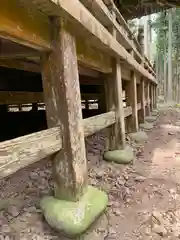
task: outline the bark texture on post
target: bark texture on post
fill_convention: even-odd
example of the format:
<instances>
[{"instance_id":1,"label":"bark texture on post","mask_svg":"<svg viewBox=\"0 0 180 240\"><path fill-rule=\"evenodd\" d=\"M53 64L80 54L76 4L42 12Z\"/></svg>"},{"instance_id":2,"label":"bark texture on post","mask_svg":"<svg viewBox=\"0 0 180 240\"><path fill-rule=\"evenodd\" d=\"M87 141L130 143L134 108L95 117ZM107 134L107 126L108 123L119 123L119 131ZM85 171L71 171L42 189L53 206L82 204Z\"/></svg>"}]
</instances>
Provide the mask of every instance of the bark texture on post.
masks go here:
<instances>
[{"instance_id":1,"label":"bark texture on post","mask_svg":"<svg viewBox=\"0 0 180 240\"><path fill-rule=\"evenodd\" d=\"M153 108L153 86L150 82L149 86L149 90L150 104L150 112L152 112Z\"/></svg>"},{"instance_id":2,"label":"bark texture on post","mask_svg":"<svg viewBox=\"0 0 180 240\"><path fill-rule=\"evenodd\" d=\"M54 26L56 26L56 30L54 36L54 47L52 52L43 56L42 61L42 69L43 85L46 108L48 127L60 126L60 134L62 137L62 150L54 156L53 171L53 175L55 182L55 197L66 200L72 201L76 201L81 197L85 190L87 185L87 166L85 149L84 134L82 122L82 118L81 101L79 81L75 39L65 28L65 24L62 20L54 19Z\"/></svg>"},{"instance_id":3,"label":"bark texture on post","mask_svg":"<svg viewBox=\"0 0 180 240\"><path fill-rule=\"evenodd\" d=\"M150 105L149 101L150 97L150 86L149 81L147 81L146 86L146 105L147 103L146 108L146 116L149 116L150 114Z\"/></svg>"},{"instance_id":4,"label":"bark texture on post","mask_svg":"<svg viewBox=\"0 0 180 240\"><path fill-rule=\"evenodd\" d=\"M142 78L140 82L139 89L139 94L138 92L139 96L141 105L141 108L139 112L139 121L140 123L144 123L145 119L145 98L144 79Z\"/></svg>"},{"instance_id":5,"label":"bark texture on post","mask_svg":"<svg viewBox=\"0 0 180 240\"><path fill-rule=\"evenodd\" d=\"M108 128L108 142L106 148L109 150L115 150L120 149L125 147L125 129L124 114L123 103L122 88L121 67L120 63L115 59L114 58L113 65L113 70L112 77L107 80L106 83L106 97L107 111L115 111L116 113L116 122L112 127Z\"/></svg>"},{"instance_id":6,"label":"bark texture on post","mask_svg":"<svg viewBox=\"0 0 180 240\"><path fill-rule=\"evenodd\" d=\"M129 132L137 132L139 128L138 125L138 118L137 101L137 84L136 73L132 72L132 79L129 83L128 81L126 87L127 101L127 105L132 107L132 115L128 117L127 122L128 133Z\"/></svg>"},{"instance_id":7,"label":"bark texture on post","mask_svg":"<svg viewBox=\"0 0 180 240\"><path fill-rule=\"evenodd\" d=\"M126 144L125 133L125 123L124 114L123 103L122 84L121 65L119 61L116 59L112 59L112 76L109 77L105 84L106 94L106 99L107 111L115 111L116 113L116 122L112 127L108 128L107 133L108 131L108 139L106 143L106 148L107 150L111 150L124 149ZM117 39L117 32L113 25L109 30L115 39L116 37ZM116 19L116 15L113 9L111 9L112 15L114 19Z\"/></svg>"}]
</instances>

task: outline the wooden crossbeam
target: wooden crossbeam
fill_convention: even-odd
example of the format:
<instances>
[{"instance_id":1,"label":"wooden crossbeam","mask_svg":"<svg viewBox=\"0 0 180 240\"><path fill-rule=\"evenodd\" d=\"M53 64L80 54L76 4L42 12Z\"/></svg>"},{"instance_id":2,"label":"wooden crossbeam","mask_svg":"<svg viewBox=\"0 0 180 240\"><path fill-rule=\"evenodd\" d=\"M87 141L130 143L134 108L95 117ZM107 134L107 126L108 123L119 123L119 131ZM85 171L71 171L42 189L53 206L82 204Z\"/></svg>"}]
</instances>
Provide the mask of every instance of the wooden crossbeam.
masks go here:
<instances>
[{"instance_id":1,"label":"wooden crossbeam","mask_svg":"<svg viewBox=\"0 0 180 240\"><path fill-rule=\"evenodd\" d=\"M48 17L29 4L23 2L25 1L15 0L1 0L0 13L0 37L11 40L18 43L25 45L38 50L51 50L51 32L52 26Z\"/></svg>"}]
</instances>

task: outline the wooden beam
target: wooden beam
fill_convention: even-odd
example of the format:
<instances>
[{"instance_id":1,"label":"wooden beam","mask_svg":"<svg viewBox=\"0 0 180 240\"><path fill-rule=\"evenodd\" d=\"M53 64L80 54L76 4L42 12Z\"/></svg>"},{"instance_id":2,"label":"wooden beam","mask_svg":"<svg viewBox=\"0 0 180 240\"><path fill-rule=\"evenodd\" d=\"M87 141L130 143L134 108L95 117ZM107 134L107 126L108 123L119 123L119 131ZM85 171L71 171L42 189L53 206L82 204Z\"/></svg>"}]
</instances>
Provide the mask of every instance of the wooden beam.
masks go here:
<instances>
[{"instance_id":1,"label":"wooden beam","mask_svg":"<svg viewBox=\"0 0 180 240\"><path fill-rule=\"evenodd\" d=\"M11 40L20 44L22 44L38 50L51 50L51 32L52 26L49 19L46 15L39 11L29 3L23 1L17 0L1 0L0 15L0 37Z\"/></svg>"},{"instance_id":2,"label":"wooden beam","mask_svg":"<svg viewBox=\"0 0 180 240\"><path fill-rule=\"evenodd\" d=\"M62 141L60 133L60 127L55 127L49 129L31 134L21 137L6 141L0 143L0 179L8 176L23 168L50 156L55 153L59 152L62 147ZM107 127L115 122L115 112L110 112L104 114L93 117L83 120L83 122L85 137L89 136Z\"/></svg>"},{"instance_id":3,"label":"wooden beam","mask_svg":"<svg viewBox=\"0 0 180 240\"><path fill-rule=\"evenodd\" d=\"M60 133L63 137L62 146L62 151L58 152L54 158L54 171L53 175L55 182L55 197L70 201L77 201L84 193L87 187L87 178L88 178L86 157L84 137L84 133L82 123L82 118L81 101L77 59L76 50L75 39L66 28L65 24L60 18L55 18L53 22L54 26L54 38L53 42L54 44L52 52L43 56L42 69L43 83L46 107L47 121L49 127L60 125Z\"/></svg>"},{"instance_id":4,"label":"wooden beam","mask_svg":"<svg viewBox=\"0 0 180 240\"><path fill-rule=\"evenodd\" d=\"M25 92L7 91L0 91L0 105L9 104L21 104L36 103L40 103L44 102L43 92Z\"/></svg>"},{"instance_id":5,"label":"wooden beam","mask_svg":"<svg viewBox=\"0 0 180 240\"><path fill-rule=\"evenodd\" d=\"M85 136L89 136L94 134L95 133L112 125L116 122L116 118L115 113L116 112L112 111L103 114L88 118L83 120L84 132Z\"/></svg>"},{"instance_id":6,"label":"wooden beam","mask_svg":"<svg viewBox=\"0 0 180 240\"><path fill-rule=\"evenodd\" d=\"M118 43L116 39L101 25L83 5L83 4L76 0L72 0L70 5L69 2L62 0L58 0L58 6L50 6L53 10L54 14L59 16L63 16L73 22L74 29L76 34L84 35L84 37L88 37L89 42L94 46L99 49L101 49L110 55L115 57L120 58L126 62L130 67L152 81L155 81L154 77L146 70L130 55L120 43ZM76 30L79 27L83 30L78 32ZM57 1L53 0L52 2L57 3Z\"/></svg>"},{"instance_id":7,"label":"wooden beam","mask_svg":"<svg viewBox=\"0 0 180 240\"><path fill-rule=\"evenodd\" d=\"M0 59L18 59L28 57L40 57L40 55L39 51L35 50L25 46L15 43L11 41L3 40L5 39L0 39Z\"/></svg>"},{"instance_id":8,"label":"wooden beam","mask_svg":"<svg viewBox=\"0 0 180 240\"><path fill-rule=\"evenodd\" d=\"M132 114L132 107L131 106L127 106L129 107L124 108L124 116L125 118L131 116Z\"/></svg>"},{"instance_id":9,"label":"wooden beam","mask_svg":"<svg viewBox=\"0 0 180 240\"><path fill-rule=\"evenodd\" d=\"M127 122L128 128L128 132L137 132L138 130L138 119L137 102L137 90L136 75L133 71L132 74L132 80L129 82L127 82L126 87L127 101L127 105L132 107L132 114L129 118L128 116Z\"/></svg>"},{"instance_id":10,"label":"wooden beam","mask_svg":"<svg viewBox=\"0 0 180 240\"><path fill-rule=\"evenodd\" d=\"M112 71L111 64L111 59L109 55L108 55L100 49L97 49L94 45L94 47L90 44L89 39L87 39L83 37L76 36L76 46L78 59L78 63L81 65L83 65L92 69L99 71L103 73L108 73Z\"/></svg>"},{"instance_id":11,"label":"wooden beam","mask_svg":"<svg viewBox=\"0 0 180 240\"><path fill-rule=\"evenodd\" d=\"M0 179L8 176L25 167L29 166L29 165L47 157L59 151L62 146L61 137L59 133L59 127L55 127L57 128L53 128L28 135L11 140L6 141L0 143Z\"/></svg>"},{"instance_id":12,"label":"wooden beam","mask_svg":"<svg viewBox=\"0 0 180 240\"><path fill-rule=\"evenodd\" d=\"M34 62L29 62L25 60L13 59L14 60L6 59L2 59L4 60L0 60L0 66L3 67L8 68L21 70L31 72L38 72L36 73L40 72L40 68L39 64L33 63Z\"/></svg>"}]
</instances>

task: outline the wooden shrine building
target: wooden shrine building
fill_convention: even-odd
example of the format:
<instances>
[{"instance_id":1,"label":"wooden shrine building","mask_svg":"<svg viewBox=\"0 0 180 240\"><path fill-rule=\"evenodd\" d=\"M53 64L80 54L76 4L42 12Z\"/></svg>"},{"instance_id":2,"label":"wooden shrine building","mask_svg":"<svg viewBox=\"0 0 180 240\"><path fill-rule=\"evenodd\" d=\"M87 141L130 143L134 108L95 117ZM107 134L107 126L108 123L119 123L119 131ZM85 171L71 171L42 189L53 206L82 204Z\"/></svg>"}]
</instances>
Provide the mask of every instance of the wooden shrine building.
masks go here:
<instances>
[{"instance_id":1,"label":"wooden shrine building","mask_svg":"<svg viewBox=\"0 0 180 240\"><path fill-rule=\"evenodd\" d=\"M152 110L156 108L156 90L157 84L155 71L144 54L143 47L143 32L139 31L139 42L132 34L125 20L143 13L137 2L137 11L128 11L127 6L123 7L123 1L100 0L1 0L0 15L0 104L1 120L0 133L1 137L0 150L0 177L4 178L25 167L44 158L51 157L53 164L54 190L55 198L47 198L42 201L42 208L46 219L51 226L70 235L77 235L84 231L104 209L107 203L107 198L106 194L88 186L88 174L84 138L93 134L103 129L107 129L108 139L106 149L112 151L126 149L126 133L139 131L139 123L144 123L145 117L151 114ZM46 114L40 114L40 126L34 126L37 121L35 114L29 122L30 129L17 132L13 132L13 125L20 122L21 126L30 119L29 113L23 113L23 107L30 107L36 114L41 107ZM55 216L59 212L63 213L64 209L71 212L69 216ZM80 210L82 214L76 216L73 209ZM59 225L59 221L67 218L67 222ZM134 5L134 1L124 1L128 4ZM97 106L96 110L91 108L92 104ZM71 226L64 227L69 221ZM9 127L11 132L6 135ZM16 112L10 111L16 107ZM98 204L99 199L104 199Z\"/></svg>"}]
</instances>

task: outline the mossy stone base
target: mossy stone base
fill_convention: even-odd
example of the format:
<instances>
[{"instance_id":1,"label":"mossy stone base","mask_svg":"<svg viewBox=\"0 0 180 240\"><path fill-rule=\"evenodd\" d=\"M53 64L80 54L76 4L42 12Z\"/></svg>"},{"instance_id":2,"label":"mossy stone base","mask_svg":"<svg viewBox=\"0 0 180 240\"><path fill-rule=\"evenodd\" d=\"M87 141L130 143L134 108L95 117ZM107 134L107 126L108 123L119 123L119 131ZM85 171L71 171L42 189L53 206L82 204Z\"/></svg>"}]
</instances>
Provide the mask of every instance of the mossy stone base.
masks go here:
<instances>
[{"instance_id":1,"label":"mossy stone base","mask_svg":"<svg viewBox=\"0 0 180 240\"><path fill-rule=\"evenodd\" d=\"M142 143L143 143L148 140L148 136L145 132L141 131L140 131L138 132L137 132L129 134L130 139L136 143L139 143L137 144Z\"/></svg>"},{"instance_id":2,"label":"mossy stone base","mask_svg":"<svg viewBox=\"0 0 180 240\"><path fill-rule=\"evenodd\" d=\"M154 129L152 128L154 127L153 123L143 123L139 125L141 129L148 130Z\"/></svg>"},{"instance_id":3,"label":"mossy stone base","mask_svg":"<svg viewBox=\"0 0 180 240\"><path fill-rule=\"evenodd\" d=\"M127 164L131 162L134 158L134 156L133 149L127 146L126 147L124 150L119 150L109 151L105 152L104 156L104 160L106 161L115 162L121 164Z\"/></svg>"},{"instance_id":4,"label":"mossy stone base","mask_svg":"<svg viewBox=\"0 0 180 240\"><path fill-rule=\"evenodd\" d=\"M159 112L155 110L153 110L151 114L151 115L155 117L159 115Z\"/></svg>"},{"instance_id":5,"label":"mossy stone base","mask_svg":"<svg viewBox=\"0 0 180 240\"><path fill-rule=\"evenodd\" d=\"M70 237L76 237L86 231L87 229L96 219L104 210L106 207L108 202L108 198L106 193L95 188L89 185L87 191L78 202L73 202L62 200L56 199L58 198L48 196L43 198L40 203L41 208L45 218L49 225L53 228Z\"/></svg>"},{"instance_id":6,"label":"mossy stone base","mask_svg":"<svg viewBox=\"0 0 180 240\"><path fill-rule=\"evenodd\" d=\"M146 118L145 116L145 121L149 123L154 122L158 119L157 118L156 116L147 116Z\"/></svg>"}]
</instances>

